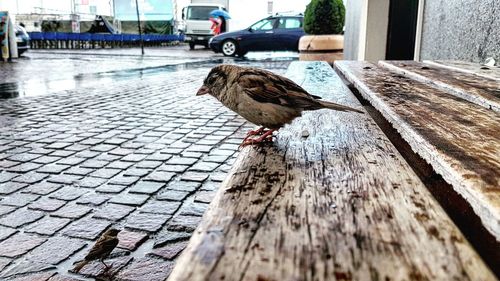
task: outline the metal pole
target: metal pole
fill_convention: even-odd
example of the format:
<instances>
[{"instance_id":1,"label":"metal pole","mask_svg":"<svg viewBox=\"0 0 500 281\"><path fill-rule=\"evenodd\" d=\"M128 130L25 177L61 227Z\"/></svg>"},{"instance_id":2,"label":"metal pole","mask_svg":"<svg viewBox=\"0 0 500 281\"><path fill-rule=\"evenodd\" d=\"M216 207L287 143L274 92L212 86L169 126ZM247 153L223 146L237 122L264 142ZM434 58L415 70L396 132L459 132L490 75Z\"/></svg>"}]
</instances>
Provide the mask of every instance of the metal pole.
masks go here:
<instances>
[{"instance_id":1,"label":"metal pole","mask_svg":"<svg viewBox=\"0 0 500 281\"><path fill-rule=\"evenodd\" d=\"M138 28L140 37L141 51L142 55L144 55L144 46L142 32L140 22L140 17L139 13L138 0L135 0L136 4L136 8L137 18Z\"/></svg>"}]
</instances>

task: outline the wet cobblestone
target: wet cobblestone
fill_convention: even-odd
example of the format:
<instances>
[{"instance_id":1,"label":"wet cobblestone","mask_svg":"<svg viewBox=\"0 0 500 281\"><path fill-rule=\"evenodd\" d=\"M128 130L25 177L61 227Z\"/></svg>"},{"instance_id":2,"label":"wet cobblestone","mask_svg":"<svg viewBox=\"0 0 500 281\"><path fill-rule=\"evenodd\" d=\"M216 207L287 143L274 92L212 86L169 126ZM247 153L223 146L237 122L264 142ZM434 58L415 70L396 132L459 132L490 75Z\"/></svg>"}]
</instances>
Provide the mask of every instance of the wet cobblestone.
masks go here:
<instances>
[{"instance_id":1,"label":"wet cobblestone","mask_svg":"<svg viewBox=\"0 0 500 281\"><path fill-rule=\"evenodd\" d=\"M169 274L176 258L181 253L237 154L237 147L249 125L210 97L193 96L209 69L205 67L181 70L101 84L90 83L79 88L41 96L4 100L0 104L0 280L7 278L33 280L79 280L79 276L103 277L104 269L100 262L90 263L77 275L67 275L72 265L85 255L98 237L111 225L121 229L118 255L109 259L113 280L164 280ZM283 71L288 64L280 65L274 70ZM273 63L258 65L269 68Z\"/></svg>"}]
</instances>

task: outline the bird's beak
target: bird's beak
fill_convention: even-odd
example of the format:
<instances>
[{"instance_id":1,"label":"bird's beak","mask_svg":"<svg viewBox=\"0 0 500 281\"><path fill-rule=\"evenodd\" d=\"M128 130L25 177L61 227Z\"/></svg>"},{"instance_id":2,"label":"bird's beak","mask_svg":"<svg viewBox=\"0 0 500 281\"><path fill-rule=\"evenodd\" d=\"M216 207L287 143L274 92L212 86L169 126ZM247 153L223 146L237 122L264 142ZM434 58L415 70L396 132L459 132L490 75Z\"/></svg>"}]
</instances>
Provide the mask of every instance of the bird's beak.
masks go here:
<instances>
[{"instance_id":1,"label":"bird's beak","mask_svg":"<svg viewBox=\"0 0 500 281\"><path fill-rule=\"evenodd\" d=\"M204 85L202 87L201 86L199 90L198 90L196 95L198 96L208 94L210 93L210 89Z\"/></svg>"}]
</instances>

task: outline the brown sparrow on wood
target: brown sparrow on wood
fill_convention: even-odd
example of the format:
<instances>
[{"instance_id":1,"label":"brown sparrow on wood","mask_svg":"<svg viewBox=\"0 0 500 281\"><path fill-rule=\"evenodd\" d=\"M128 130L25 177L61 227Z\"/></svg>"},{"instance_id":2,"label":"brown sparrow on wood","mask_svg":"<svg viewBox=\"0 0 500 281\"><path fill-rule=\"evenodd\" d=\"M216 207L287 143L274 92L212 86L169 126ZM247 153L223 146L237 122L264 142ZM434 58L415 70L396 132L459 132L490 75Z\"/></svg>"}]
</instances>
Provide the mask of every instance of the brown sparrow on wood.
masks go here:
<instances>
[{"instance_id":1,"label":"brown sparrow on wood","mask_svg":"<svg viewBox=\"0 0 500 281\"><path fill-rule=\"evenodd\" d=\"M223 64L213 68L205 79L202 86L198 91L197 95L211 94L224 105L250 122L262 126L257 130L249 131L241 146L272 141L272 133L301 115L304 110L316 110L326 108L341 111L351 111L364 113L360 110L331 102L319 100L322 98L310 94L301 87L291 80L266 70L254 68ZM262 135L256 139L247 139L253 135Z\"/></svg>"},{"instance_id":2,"label":"brown sparrow on wood","mask_svg":"<svg viewBox=\"0 0 500 281\"><path fill-rule=\"evenodd\" d=\"M120 231L116 229L112 228L106 231L97 241L91 249L89 253L85 256L84 260L76 264L73 270L74 272L78 272L88 263L93 260L99 259L104 265L106 269L110 268L104 263L104 259L108 257L109 255L118 244L119 242L117 236Z\"/></svg>"}]
</instances>

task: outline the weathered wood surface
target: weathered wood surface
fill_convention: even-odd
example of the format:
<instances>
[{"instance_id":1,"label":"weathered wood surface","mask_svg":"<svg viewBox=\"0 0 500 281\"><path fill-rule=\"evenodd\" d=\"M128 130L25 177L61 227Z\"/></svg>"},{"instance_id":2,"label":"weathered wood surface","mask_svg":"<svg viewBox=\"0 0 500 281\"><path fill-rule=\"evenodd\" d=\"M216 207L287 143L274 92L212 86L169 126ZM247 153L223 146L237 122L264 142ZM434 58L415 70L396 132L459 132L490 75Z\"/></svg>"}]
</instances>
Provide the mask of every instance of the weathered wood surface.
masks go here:
<instances>
[{"instance_id":1,"label":"weathered wood surface","mask_svg":"<svg viewBox=\"0 0 500 281\"><path fill-rule=\"evenodd\" d=\"M359 91L395 128L408 143L414 151L424 159L460 194L468 201L487 229L500 241L500 114L464 100L427 84L415 81L367 62L358 62L338 61L335 66Z\"/></svg>"},{"instance_id":2,"label":"weathered wood surface","mask_svg":"<svg viewBox=\"0 0 500 281\"><path fill-rule=\"evenodd\" d=\"M477 75L430 65L414 61L379 61L379 65L390 70L418 81L432 85L438 88L469 101L500 113L500 81L477 76Z\"/></svg>"},{"instance_id":3,"label":"weathered wood surface","mask_svg":"<svg viewBox=\"0 0 500 281\"><path fill-rule=\"evenodd\" d=\"M276 144L261 148L247 147L242 150L232 170L222 185L169 278L170 281L189 280L261 280L495 280L492 274L404 160L369 115L322 110L307 113L279 132ZM318 62L293 62L286 75L314 94L329 100L360 108L360 104L327 64Z\"/></svg>"},{"instance_id":4,"label":"weathered wood surface","mask_svg":"<svg viewBox=\"0 0 500 281\"><path fill-rule=\"evenodd\" d=\"M424 60L423 62L428 64L446 68L476 75L491 79L500 80L500 66L487 66L476 63L460 61L433 60L435 61Z\"/></svg>"}]
</instances>

